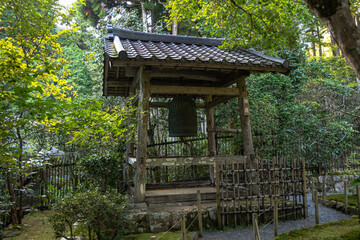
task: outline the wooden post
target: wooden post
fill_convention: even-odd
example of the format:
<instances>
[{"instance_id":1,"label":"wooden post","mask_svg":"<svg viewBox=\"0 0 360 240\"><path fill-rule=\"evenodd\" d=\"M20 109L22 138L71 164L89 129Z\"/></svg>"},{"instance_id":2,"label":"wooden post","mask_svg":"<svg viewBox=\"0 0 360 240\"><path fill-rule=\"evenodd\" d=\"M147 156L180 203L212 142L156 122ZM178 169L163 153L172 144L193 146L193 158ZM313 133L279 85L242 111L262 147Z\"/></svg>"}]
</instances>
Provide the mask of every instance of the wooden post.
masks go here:
<instances>
[{"instance_id":1,"label":"wooden post","mask_svg":"<svg viewBox=\"0 0 360 240\"><path fill-rule=\"evenodd\" d=\"M217 192L216 196L217 202L217 222L219 230L221 227L222 229L221 209L221 200L220 183L220 161L216 161L216 186Z\"/></svg>"},{"instance_id":2,"label":"wooden post","mask_svg":"<svg viewBox=\"0 0 360 240\"><path fill-rule=\"evenodd\" d=\"M279 198L275 197L274 202L274 213L273 211L274 219L274 236L275 238L278 234L278 199Z\"/></svg>"},{"instance_id":3,"label":"wooden post","mask_svg":"<svg viewBox=\"0 0 360 240\"><path fill-rule=\"evenodd\" d=\"M216 147L215 130L214 113L214 109L213 107L209 107L207 104L211 102L212 97L209 95L206 100L205 110L206 114L207 129L208 143L208 154L211 158L212 157L216 155ZM210 177L211 183L214 183L214 169L214 165L209 165Z\"/></svg>"},{"instance_id":4,"label":"wooden post","mask_svg":"<svg viewBox=\"0 0 360 240\"><path fill-rule=\"evenodd\" d=\"M318 224L319 224L319 207L318 198L318 194L317 190L314 191L315 203L314 201L315 205L315 223Z\"/></svg>"},{"instance_id":5,"label":"wooden post","mask_svg":"<svg viewBox=\"0 0 360 240\"><path fill-rule=\"evenodd\" d=\"M308 210L307 197L306 190L307 192L306 181L306 173L305 162L305 158L302 158L302 169L303 191L303 195L304 211L304 218L307 218L308 216Z\"/></svg>"},{"instance_id":6,"label":"wooden post","mask_svg":"<svg viewBox=\"0 0 360 240\"><path fill-rule=\"evenodd\" d=\"M249 95L247 90L246 89L246 84L245 80L246 78L247 77L243 76L236 80L239 91L238 103L239 107L243 138L244 148L244 155L249 157L254 154L254 150L252 137L250 119L249 103L248 96Z\"/></svg>"},{"instance_id":7,"label":"wooden post","mask_svg":"<svg viewBox=\"0 0 360 240\"><path fill-rule=\"evenodd\" d=\"M260 240L260 236L258 226L258 215L255 213L253 213L252 216L253 229L254 235L254 239L256 240Z\"/></svg>"},{"instance_id":8,"label":"wooden post","mask_svg":"<svg viewBox=\"0 0 360 240\"><path fill-rule=\"evenodd\" d=\"M200 190L197 190L197 194L198 208L198 217L199 233L199 237L203 237L203 230L202 217L202 213L201 198L201 194Z\"/></svg>"},{"instance_id":9,"label":"wooden post","mask_svg":"<svg viewBox=\"0 0 360 240\"><path fill-rule=\"evenodd\" d=\"M323 177L322 190L322 202L325 203L326 193L326 172Z\"/></svg>"},{"instance_id":10,"label":"wooden post","mask_svg":"<svg viewBox=\"0 0 360 240\"><path fill-rule=\"evenodd\" d=\"M348 211L348 192L347 187L347 183L345 180L344 185L344 212L347 213Z\"/></svg>"},{"instance_id":11,"label":"wooden post","mask_svg":"<svg viewBox=\"0 0 360 240\"><path fill-rule=\"evenodd\" d=\"M185 215L183 215L181 221L181 225L182 239L185 240L186 240L186 222Z\"/></svg>"},{"instance_id":12,"label":"wooden post","mask_svg":"<svg viewBox=\"0 0 360 240\"><path fill-rule=\"evenodd\" d=\"M135 191L134 202L145 202L146 172L146 165L147 135L147 131L149 120L149 115L150 79L150 73L147 71L143 71L141 66L137 75L140 79L139 80L140 87L139 96L139 101L140 103L138 108L139 112L139 117L140 121L138 127L138 142L136 156L136 162L135 185Z\"/></svg>"},{"instance_id":13,"label":"wooden post","mask_svg":"<svg viewBox=\"0 0 360 240\"><path fill-rule=\"evenodd\" d=\"M314 177L311 177L312 182L311 183L311 189L312 199L314 202Z\"/></svg>"},{"instance_id":14,"label":"wooden post","mask_svg":"<svg viewBox=\"0 0 360 240\"><path fill-rule=\"evenodd\" d=\"M360 184L356 185L357 193L357 200L358 208L359 222L360 224L360 185L358 185Z\"/></svg>"}]
</instances>

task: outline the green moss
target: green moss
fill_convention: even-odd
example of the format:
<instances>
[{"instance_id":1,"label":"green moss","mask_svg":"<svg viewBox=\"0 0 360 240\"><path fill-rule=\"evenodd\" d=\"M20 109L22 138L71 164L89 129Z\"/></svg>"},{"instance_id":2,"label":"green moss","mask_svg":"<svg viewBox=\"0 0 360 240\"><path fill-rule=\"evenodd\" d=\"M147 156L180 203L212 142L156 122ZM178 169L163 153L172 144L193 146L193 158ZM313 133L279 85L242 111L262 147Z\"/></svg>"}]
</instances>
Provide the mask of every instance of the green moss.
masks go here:
<instances>
[{"instance_id":1,"label":"green moss","mask_svg":"<svg viewBox=\"0 0 360 240\"><path fill-rule=\"evenodd\" d=\"M6 239L13 240L47 240L54 239L54 232L50 223L49 222L49 217L54 213L51 211L37 211L29 214L25 216L22 222L23 222L23 226L21 230L21 234L15 237L9 238ZM5 234L12 231L12 228L8 228L4 230Z\"/></svg>"},{"instance_id":2,"label":"green moss","mask_svg":"<svg viewBox=\"0 0 360 240\"><path fill-rule=\"evenodd\" d=\"M284 233L273 239L280 240L296 240L294 239L303 240L333 240L337 239L350 240L356 240L360 239L360 227L358 217L354 217L350 219L344 219L340 221L317 225L313 227L309 228L305 228L298 230L294 230L287 233Z\"/></svg>"},{"instance_id":3,"label":"green moss","mask_svg":"<svg viewBox=\"0 0 360 240\"><path fill-rule=\"evenodd\" d=\"M335 195L330 195L326 196L326 199L329 200L333 200L337 202L341 202L344 203L344 194L333 194ZM353 206L357 207L357 195L355 194L351 195L348 195L348 202L349 206Z\"/></svg>"}]
</instances>

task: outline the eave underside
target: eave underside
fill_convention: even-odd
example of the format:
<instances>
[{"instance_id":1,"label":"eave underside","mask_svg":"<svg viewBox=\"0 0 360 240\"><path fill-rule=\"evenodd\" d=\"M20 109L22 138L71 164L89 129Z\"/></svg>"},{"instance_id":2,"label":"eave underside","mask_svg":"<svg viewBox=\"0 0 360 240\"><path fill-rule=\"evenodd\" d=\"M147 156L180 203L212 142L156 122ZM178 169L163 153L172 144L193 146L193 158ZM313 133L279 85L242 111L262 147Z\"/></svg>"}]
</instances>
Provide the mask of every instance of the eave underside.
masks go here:
<instances>
[{"instance_id":1,"label":"eave underside","mask_svg":"<svg viewBox=\"0 0 360 240\"><path fill-rule=\"evenodd\" d=\"M282 72L286 74L285 70L281 68L274 68L255 66L227 65L192 63L174 63L164 62L160 63L147 61L141 61L105 60L104 79L104 96L117 96L128 97L133 94L136 87L135 79L140 67L150 72L150 83L153 87L151 93L151 98L171 98L179 94L185 94L197 98L203 99L209 95L214 95L216 99L223 99L226 101L235 96L232 91L223 88L231 88L239 77L247 77L252 72ZM223 89L217 92L217 88Z\"/></svg>"}]
</instances>

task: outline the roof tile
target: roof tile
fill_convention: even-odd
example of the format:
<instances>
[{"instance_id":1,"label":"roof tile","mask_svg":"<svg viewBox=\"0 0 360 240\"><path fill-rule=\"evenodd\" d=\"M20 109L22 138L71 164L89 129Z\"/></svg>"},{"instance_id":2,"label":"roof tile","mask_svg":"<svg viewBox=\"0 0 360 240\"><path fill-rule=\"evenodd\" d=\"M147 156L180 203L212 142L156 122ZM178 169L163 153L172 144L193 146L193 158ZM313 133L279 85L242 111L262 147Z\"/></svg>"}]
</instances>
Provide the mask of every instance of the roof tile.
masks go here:
<instances>
[{"instance_id":1,"label":"roof tile","mask_svg":"<svg viewBox=\"0 0 360 240\"><path fill-rule=\"evenodd\" d=\"M232 50L228 50L217 48L224 39L211 39L191 37L145 33L113 28L109 28L109 37L104 39L105 54L112 59L119 59L159 61L179 61L223 64L230 65L234 64L239 65L271 67L278 67L287 69L291 68L287 60L271 57L252 50L240 49ZM113 45L114 36L118 36L125 52L117 52Z\"/></svg>"}]
</instances>

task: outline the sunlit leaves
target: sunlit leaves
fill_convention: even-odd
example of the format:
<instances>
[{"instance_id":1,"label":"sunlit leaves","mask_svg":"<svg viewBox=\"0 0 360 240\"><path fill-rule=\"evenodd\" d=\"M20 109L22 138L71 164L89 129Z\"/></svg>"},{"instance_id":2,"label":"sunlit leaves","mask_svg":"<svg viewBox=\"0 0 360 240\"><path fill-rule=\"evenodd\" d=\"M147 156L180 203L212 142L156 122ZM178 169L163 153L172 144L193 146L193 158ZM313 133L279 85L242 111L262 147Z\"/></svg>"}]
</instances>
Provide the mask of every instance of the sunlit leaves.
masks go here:
<instances>
[{"instance_id":1,"label":"sunlit leaves","mask_svg":"<svg viewBox=\"0 0 360 240\"><path fill-rule=\"evenodd\" d=\"M205 31L204 34L208 33L214 37L224 37L231 40L227 42L227 47L252 47L274 51L288 47L289 48L297 48L300 41L301 25L304 20L310 16L309 12L303 4L299 1L286 1L282 0L266 1L249 0L245 1L235 0L219 0L221 1L207 0L196 1L188 0L170 0L167 5L170 11L169 26L172 21L176 21L180 22L184 19L190 19L201 32L202 27Z\"/></svg>"}]
</instances>

